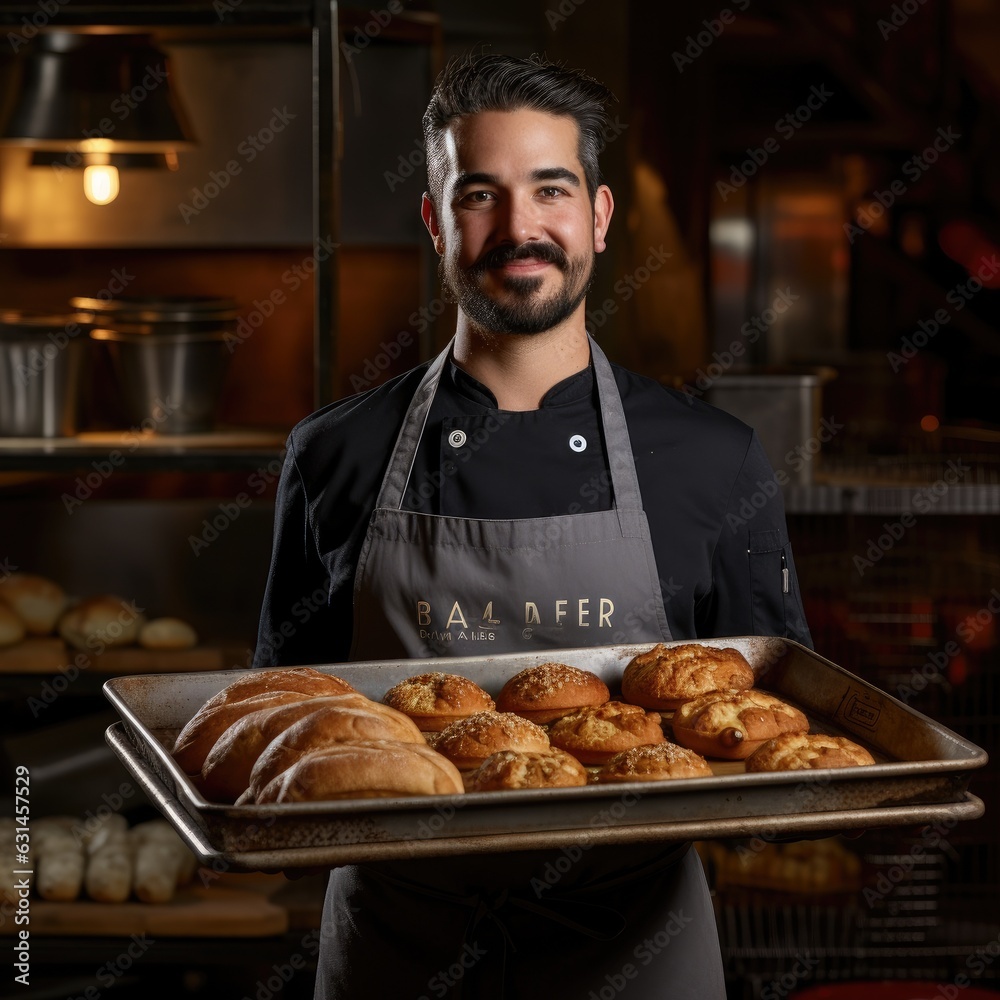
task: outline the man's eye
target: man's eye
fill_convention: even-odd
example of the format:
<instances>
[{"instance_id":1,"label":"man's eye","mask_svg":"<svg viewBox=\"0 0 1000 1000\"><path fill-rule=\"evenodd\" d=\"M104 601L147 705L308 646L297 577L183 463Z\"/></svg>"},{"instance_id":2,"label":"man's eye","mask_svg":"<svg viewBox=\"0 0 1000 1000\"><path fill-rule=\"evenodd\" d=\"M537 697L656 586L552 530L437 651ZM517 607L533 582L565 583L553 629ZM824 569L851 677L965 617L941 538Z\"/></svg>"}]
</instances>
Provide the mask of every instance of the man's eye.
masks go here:
<instances>
[{"instance_id":1,"label":"man's eye","mask_svg":"<svg viewBox=\"0 0 1000 1000\"><path fill-rule=\"evenodd\" d=\"M466 203L471 204L484 204L493 198L492 193L484 190L470 192L464 196L462 200Z\"/></svg>"},{"instance_id":2,"label":"man's eye","mask_svg":"<svg viewBox=\"0 0 1000 1000\"><path fill-rule=\"evenodd\" d=\"M558 187L546 187L541 189L540 193L544 197L549 198L558 197L564 193L563 189Z\"/></svg>"}]
</instances>

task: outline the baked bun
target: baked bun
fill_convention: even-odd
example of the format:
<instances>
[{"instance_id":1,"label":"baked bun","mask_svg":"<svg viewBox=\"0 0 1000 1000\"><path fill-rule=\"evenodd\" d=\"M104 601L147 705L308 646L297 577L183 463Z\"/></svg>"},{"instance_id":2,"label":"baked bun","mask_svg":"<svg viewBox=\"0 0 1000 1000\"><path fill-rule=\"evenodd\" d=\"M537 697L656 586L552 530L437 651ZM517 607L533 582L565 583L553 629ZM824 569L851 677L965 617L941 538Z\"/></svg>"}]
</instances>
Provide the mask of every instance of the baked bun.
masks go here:
<instances>
[{"instance_id":1,"label":"baked bun","mask_svg":"<svg viewBox=\"0 0 1000 1000\"><path fill-rule=\"evenodd\" d=\"M638 746L615 755L598 771L597 782L604 783L635 781L653 781L713 776L713 772L705 759L693 751L669 742Z\"/></svg>"},{"instance_id":2,"label":"baked bun","mask_svg":"<svg viewBox=\"0 0 1000 1000\"><path fill-rule=\"evenodd\" d=\"M760 690L711 692L683 704L676 712L673 719L673 731L676 742L705 756L732 759L745 759L765 741L785 733L806 733L810 723L802 712L771 694Z\"/></svg>"},{"instance_id":3,"label":"baked bun","mask_svg":"<svg viewBox=\"0 0 1000 1000\"><path fill-rule=\"evenodd\" d=\"M340 742L352 742L362 740L388 740L425 745L423 736L409 718L389 707L369 700L356 692L322 699L309 699L315 709L277 733L260 751L249 771L248 784L255 797L272 780L307 754Z\"/></svg>"},{"instance_id":4,"label":"baked bun","mask_svg":"<svg viewBox=\"0 0 1000 1000\"><path fill-rule=\"evenodd\" d=\"M448 760L421 744L383 740L334 744L307 754L263 788L256 800L260 804L336 800L348 798L378 798L402 796L455 794L464 792L461 775Z\"/></svg>"},{"instance_id":5,"label":"baked bun","mask_svg":"<svg viewBox=\"0 0 1000 1000\"><path fill-rule=\"evenodd\" d=\"M102 595L82 600L64 613L58 622L58 632L67 643L78 650L100 652L105 648L131 645L136 641L139 631L145 620L132 603L114 595Z\"/></svg>"},{"instance_id":6,"label":"baked bun","mask_svg":"<svg viewBox=\"0 0 1000 1000\"><path fill-rule=\"evenodd\" d=\"M693 643L671 646L660 643L650 650L635 656L625 668L622 679L622 696L625 701L651 709L676 709L684 702L711 691L748 689L754 685L754 674L748 662L738 650L730 648L719 649Z\"/></svg>"},{"instance_id":7,"label":"baked bun","mask_svg":"<svg viewBox=\"0 0 1000 1000\"><path fill-rule=\"evenodd\" d=\"M487 757L501 750L540 751L547 750L550 745L548 736L538 725L511 713L483 712L453 723L443 731L435 743L435 750L449 759L460 769L469 770L478 767Z\"/></svg>"},{"instance_id":8,"label":"baked bun","mask_svg":"<svg viewBox=\"0 0 1000 1000\"><path fill-rule=\"evenodd\" d=\"M490 791L540 788L584 786L587 782L587 773L584 767L571 755L555 747L545 751L525 751L503 750L491 755L477 769L465 776L466 791Z\"/></svg>"},{"instance_id":9,"label":"baked bun","mask_svg":"<svg viewBox=\"0 0 1000 1000\"><path fill-rule=\"evenodd\" d=\"M224 732L240 718L258 710L304 700L310 696L300 692L290 691L272 691L236 702L209 707L204 706L191 718L178 735L172 753L177 764L189 775L199 774L211 749Z\"/></svg>"},{"instance_id":10,"label":"baked bun","mask_svg":"<svg viewBox=\"0 0 1000 1000\"><path fill-rule=\"evenodd\" d=\"M324 673L307 666L243 671L241 675L211 698L202 706L204 710L272 691L295 691L314 696L327 696L353 692L354 688L341 678Z\"/></svg>"},{"instance_id":11,"label":"baked bun","mask_svg":"<svg viewBox=\"0 0 1000 1000\"><path fill-rule=\"evenodd\" d=\"M345 717L345 731L360 738L401 738L387 731L379 716L367 710L367 706L374 704L361 694L348 694L312 698L255 711L238 719L221 734L206 757L201 770L201 788L206 798L215 801L233 802L249 785L252 768L268 745L301 719L331 709L338 711ZM396 728L408 736L403 742L420 739L420 734L408 719L402 717ZM350 724L357 718L374 721L371 731L358 730ZM386 711L385 706L377 705L378 710Z\"/></svg>"},{"instance_id":12,"label":"baked bun","mask_svg":"<svg viewBox=\"0 0 1000 1000\"><path fill-rule=\"evenodd\" d=\"M138 634L138 644L144 648L152 650L176 650L192 648L197 644L197 636L193 628L187 623L180 619L172 617L161 617L149 621L142 625Z\"/></svg>"},{"instance_id":13,"label":"baked bun","mask_svg":"<svg viewBox=\"0 0 1000 1000\"><path fill-rule=\"evenodd\" d=\"M582 763L593 765L603 764L616 754L632 747L663 742L664 738L659 714L645 711L642 707L617 701L610 701L598 707L585 709L556 721L549 729L549 738L552 745L568 751Z\"/></svg>"},{"instance_id":14,"label":"baked bun","mask_svg":"<svg viewBox=\"0 0 1000 1000\"><path fill-rule=\"evenodd\" d=\"M386 705L410 717L420 730L433 732L442 731L454 721L485 711L493 711L496 706L489 694L469 679L459 675L440 672L433 672L410 677L398 683L385 694L383 701Z\"/></svg>"},{"instance_id":15,"label":"baked bun","mask_svg":"<svg viewBox=\"0 0 1000 1000\"><path fill-rule=\"evenodd\" d=\"M0 579L0 601L7 605L20 619L28 633L32 635L47 635L52 633L60 616L66 607L67 597L61 586L46 578L35 574L13 573Z\"/></svg>"},{"instance_id":16,"label":"baked bun","mask_svg":"<svg viewBox=\"0 0 1000 1000\"><path fill-rule=\"evenodd\" d=\"M871 754L863 747L844 737L803 733L788 733L766 741L747 758L745 767L748 772L766 772L873 765L875 761Z\"/></svg>"},{"instance_id":17,"label":"baked bun","mask_svg":"<svg viewBox=\"0 0 1000 1000\"><path fill-rule=\"evenodd\" d=\"M586 707L596 707L609 701L610 693L605 683L593 673L557 662L547 662L523 670L507 681L497 698L498 711L513 712L538 724L545 724Z\"/></svg>"},{"instance_id":18,"label":"baked bun","mask_svg":"<svg viewBox=\"0 0 1000 1000\"><path fill-rule=\"evenodd\" d=\"M13 645L23 640L26 634L26 629L24 623L16 613L5 604L0 603L0 648Z\"/></svg>"}]
</instances>

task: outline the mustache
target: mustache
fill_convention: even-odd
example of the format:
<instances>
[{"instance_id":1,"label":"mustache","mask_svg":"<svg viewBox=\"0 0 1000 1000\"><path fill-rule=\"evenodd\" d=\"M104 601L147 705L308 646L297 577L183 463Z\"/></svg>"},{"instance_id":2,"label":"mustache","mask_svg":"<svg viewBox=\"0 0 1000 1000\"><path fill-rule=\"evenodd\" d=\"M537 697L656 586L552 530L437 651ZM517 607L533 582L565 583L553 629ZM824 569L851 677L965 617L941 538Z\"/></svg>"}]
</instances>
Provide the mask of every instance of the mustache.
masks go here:
<instances>
[{"instance_id":1,"label":"mustache","mask_svg":"<svg viewBox=\"0 0 1000 1000\"><path fill-rule=\"evenodd\" d=\"M568 258L565 252L555 244L539 241L530 241L517 247L505 246L494 248L488 251L469 269L471 273L478 275L491 268L501 267L510 261L535 259L554 264L564 271L568 265Z\"/></svg>"}]
</instances>

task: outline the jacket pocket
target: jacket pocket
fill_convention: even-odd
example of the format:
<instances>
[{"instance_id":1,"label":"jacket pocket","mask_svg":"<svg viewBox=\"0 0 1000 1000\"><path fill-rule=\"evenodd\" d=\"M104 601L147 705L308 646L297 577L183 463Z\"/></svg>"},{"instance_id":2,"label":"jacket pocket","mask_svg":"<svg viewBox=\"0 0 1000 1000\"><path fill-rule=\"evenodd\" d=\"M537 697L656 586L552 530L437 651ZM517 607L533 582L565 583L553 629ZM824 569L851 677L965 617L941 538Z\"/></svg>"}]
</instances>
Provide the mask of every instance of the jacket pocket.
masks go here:
<instances>
[{"instance_id":1,"label":"jacket pocket","mask_svg":"<svg viewBox=\"0 0 1000 1000\"><path fill-rule=\"evenodd\" d=\"M788 627L786 609L791 587L790 548L784 533L778 530L749 531L748 544L748 555L750 572L752 621L755 634L788 636Z\"/></svg>"}]
</instances>

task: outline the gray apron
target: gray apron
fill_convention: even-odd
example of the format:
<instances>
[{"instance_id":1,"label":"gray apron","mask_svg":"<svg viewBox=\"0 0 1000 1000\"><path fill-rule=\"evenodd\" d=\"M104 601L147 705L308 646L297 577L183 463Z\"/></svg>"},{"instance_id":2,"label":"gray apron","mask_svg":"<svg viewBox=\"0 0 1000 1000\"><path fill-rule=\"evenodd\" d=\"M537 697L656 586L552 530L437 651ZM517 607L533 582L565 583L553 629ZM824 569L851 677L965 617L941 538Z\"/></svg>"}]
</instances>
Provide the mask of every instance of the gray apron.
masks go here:
<instances>
[{"instance_id":1,"label":"gray apron","mask_svg":"<svg viewBox=\"0 0 1000 1000\"><path fill-rule=\"evenodd\" d=\"M482 520L426 514L401 509L420 439L451 348L446 349L430 365L409 406L388 465L364 543L355 580L352 660L450 655L459 656L613 644L613 637L626 633L633 642L670 640L670 636L621 400L609 362L594 341L590 341L614 501L612 510L513 520Z\"/></svg>"},{"instance_id":2,"label":"gray apron","mask_svg":"<svg viewBox=\"0 0 1000 1000\"><path fill-rule=\"evenodd\" d=\"M555 1000L615 996L627 987L629 1000L723 1000L725 993L714 913L700 861L687 844L601 846L574 852L525 852L342 867L331 872L321 933L315 1000L416 1000L445 997L467 1000ZM620 396L606 355L590 340L614 502L612 510L542 518L481 520L407 512L401 507L420 439L451 347L432 361L407 410L371 519L356 574L352 660L493 653L607 644L671 639Z\"/></svg>"}]
</instances>

